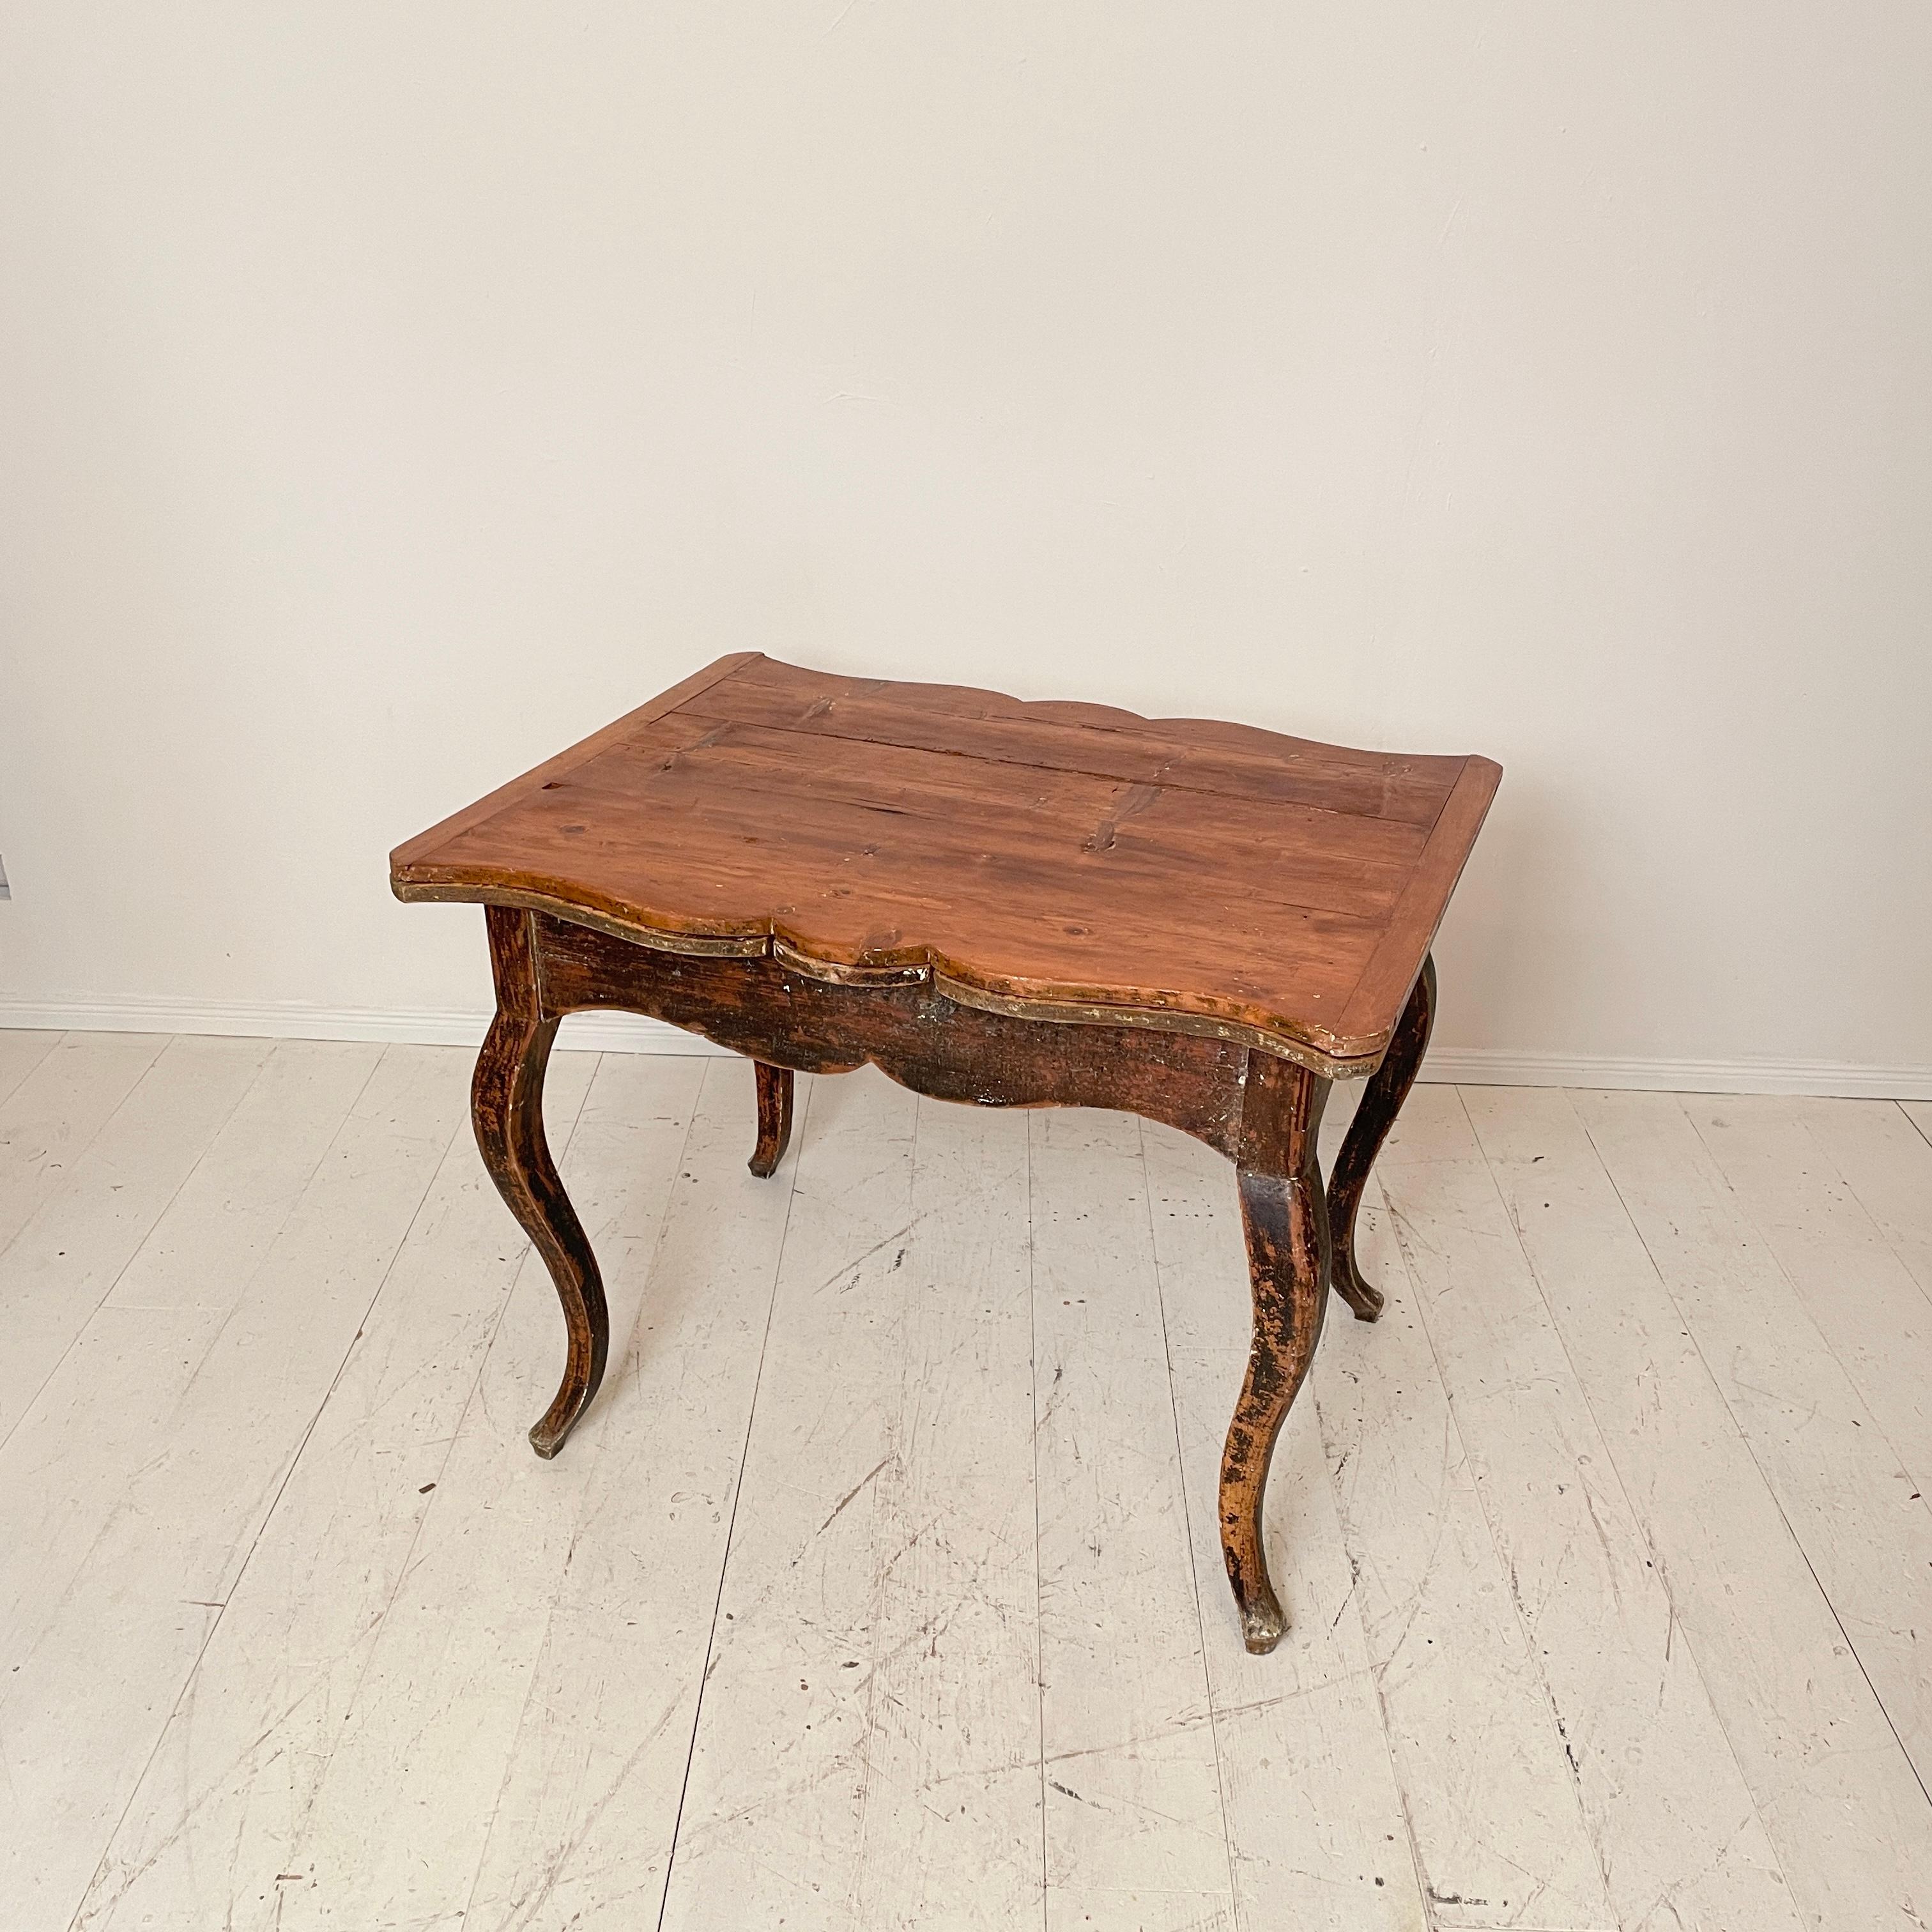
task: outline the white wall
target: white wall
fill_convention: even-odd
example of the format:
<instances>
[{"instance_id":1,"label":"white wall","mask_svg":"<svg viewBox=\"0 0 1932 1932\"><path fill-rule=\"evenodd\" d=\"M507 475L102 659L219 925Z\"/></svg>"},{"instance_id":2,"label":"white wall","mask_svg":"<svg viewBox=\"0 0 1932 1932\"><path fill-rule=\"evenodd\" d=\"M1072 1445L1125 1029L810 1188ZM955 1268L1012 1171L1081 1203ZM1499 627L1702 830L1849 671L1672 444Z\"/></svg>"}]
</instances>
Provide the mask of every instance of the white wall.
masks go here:
<instances>
[{"instance_id":1,"label":"white wall","mask_svg":"<svg viewBox=\"0 0 1932 1932\"><path fill-rule=\"evenodd\" d=\"M89 5L17 0L0 13L0 846L16 897L0 910L0 995L14 1020L421 1028L488 1001L478 914L390 900L388 845L724 650L752 646L814 664L1219 715L1370 746L1493 754L1506 782L1441 944L1447 1063L1468 1070L1930 1092L1932 553L1932 17L1919 0L1603 5L994 4Z\"/></svg>"}]
</instances>

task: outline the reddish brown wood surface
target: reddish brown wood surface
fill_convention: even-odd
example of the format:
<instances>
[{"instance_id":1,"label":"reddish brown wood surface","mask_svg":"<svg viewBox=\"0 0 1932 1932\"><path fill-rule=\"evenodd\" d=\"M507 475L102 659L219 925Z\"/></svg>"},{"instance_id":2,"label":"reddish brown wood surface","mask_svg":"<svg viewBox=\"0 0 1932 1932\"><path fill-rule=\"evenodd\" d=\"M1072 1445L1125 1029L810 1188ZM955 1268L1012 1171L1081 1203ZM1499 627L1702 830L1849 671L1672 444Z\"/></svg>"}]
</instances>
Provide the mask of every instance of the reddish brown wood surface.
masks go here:
<instances>
[{"instance_id":1,"label":"reddish brown wood surface","mask_svg":"<svg viewBox=\"0 0 1932 1932\"><path fill-rule=\"evenodd\" d=\"M1309 1369L1324 1321L1331 1257L1330 1227L1316 1142L1330 1084L1299 1068L1256 1054L1246 1066L1243 1117L1234 1159L1250 1273L1252 1317L1249 1363L1225 1443L1218 1496L1223 1556L1249 1651L1260 1654L1272 1650L1288 1626L1268 1570L1262 1536L1265 1484L1278 1434Z\"/></svg>"},{"instance_id":2,"label":"reddish brown wood surface","mask_svg":"<svg viewBox=\"0 0 1932 1932\"><path fill-rule=\"evenodd\" d=\"M544 1075L561 1015L543 1005L535 922L517 911L492 907L485 912L499 1007L476 1064L472 1087L472 1121L484 1164L500 1194L544 1260L566 1318L566 1364L557 1393L546 1414L531 1428L530 1439L539 1456L556 1455L600 1384L608 1358L610 1322L598 1264L548 1148L542 1103Z\"/></svg>"},{"instance_id":3,"label":"reddish brown wood surface","mask_svg":"<svg viewBox=\"0 0 1932 1932\"><path fill-rule=\"evenodd\" d=\"M1489 760L1355 752L1210 720L1152 721L1095 705L1025 702L982 691L832 676L752 655L721 660L654 702L402 847L392 856L392 886L400 898L474 899L554 911L674 950L778 956L826 977L927 976L952 999L1034 1017L1209 1032L1266 1048L1342 1078L1369 1071L1387 1046L1501 774Z\"/></svg>"},{"instance_id":4,"label":"reddish brown wood surface","mask_svg":"<svg viewBox=\"0 0 1932 1932\"><path fill-rule=\"evenodd\" d=\"M926 982L846 986L799 973L772 958L696 958L642 946L555 917L533 914L529 922L544 1015L611 1008L648 1014L760 1060L760 1123L754 1171L768 1151L775 1168L789 1126L780 1125L776 1072L839 1073L871 1064L914 1090L940 1099L984 1106L1083 1106L1130 1112L1166 1122L1232 1156L1238 1132L1248 1048L1225 1040L1160 1030L1042 1024L955 1004Z\"/></svg>"},{"instance_id":5,"label":"reddish brown wood surface","mask_svg":"<svg viewBox=\"0 0 1932 1932\"><path fill-rule=\"evenodd\" d=\"M1374 1321L1383 1310L1384 1296L1360 1274L1354 1248L1357 1216L1371 1168L1416 1078L1432 1026L1436 981L1432 961L1426 961L1412 988L1397 1030L1376 1072L1366 1084L1335 1163L1327 1192L1332 1243L1331 1274L1334 1287L1360 1320Z\"/></svg>"},{"instance_id":6,"label":"reddish brown wood surface","mask_svg":"<svg viewBox=\"0 0 1932 1932\"><path fill-rule=\"evenodd\" d=\"M794 1088L794 1070L755 1061L758 1124L758 1135L754 1151L748 1163L751 1172L758 1178L767 1178L775 1173L790 1142Z\"/></svg>"}]
</instances>

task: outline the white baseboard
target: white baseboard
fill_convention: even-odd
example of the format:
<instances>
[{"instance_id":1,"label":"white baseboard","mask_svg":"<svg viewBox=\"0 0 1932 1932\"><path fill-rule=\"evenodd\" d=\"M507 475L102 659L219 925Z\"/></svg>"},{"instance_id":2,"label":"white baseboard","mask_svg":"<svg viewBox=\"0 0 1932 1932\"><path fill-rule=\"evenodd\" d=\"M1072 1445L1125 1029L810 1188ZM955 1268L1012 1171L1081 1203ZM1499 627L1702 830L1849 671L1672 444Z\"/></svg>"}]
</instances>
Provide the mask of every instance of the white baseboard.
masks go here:
<instances>
[{"instance_id":1,"label":"white baseboard","mask_svg":"<svg viewBox=\"0 0 1932 1932\"><path fill-rule=\"evenodd\" d=\"M1555 1054L1443 1046L1431 1050L1422 1072L1424 1080L1466 1084L1932 1100L1932 1066L1878 1066L1846 1062L1750 1058L1714 1060ZM247 1006L152 1000L41 1004L0 999L0 1028L176 1033L478 1046L490 1017L486 1013L450 1010L329 1009L295 1004ZM716 1054L725 1050L657 1021L614 1012L575 1015L566 1022L559 1046L585 1050L676 1054Z\"/></svg>"},{"instance_id":2,"label":"white baseboard","mask_svg":"<svg viewBox=\"0 0 1932 1932\"><path fill-rule=\"evenodd\" d=\"M38 1004L0 999L0 1028L198 1034L478 1047L490 1022L488 1012L447 1010L332 1009L300 1004L234 1005L156 1000ZM644 1016L615 1012L575 1014L566 1019L558 1040L559 1049L713 1054L728 1051L708 1041Z\"/></svg>"},{"instance_id":3,"label":"white baseboard","mask_svg":"<svg viewBox=\"0 0 1932 1932\"><path fill-rule=\"evenodd\" d=\"M1879 1066L1855 1063L1747 1058L1724 1060L1558 1054L1500 1049L1442 1047L1430 1052L1420 1077L1426 1081L1460 1084L1745 1094L1756 1094L1932 1100L1932 1066Z\"/></svg>"}]
</instances>

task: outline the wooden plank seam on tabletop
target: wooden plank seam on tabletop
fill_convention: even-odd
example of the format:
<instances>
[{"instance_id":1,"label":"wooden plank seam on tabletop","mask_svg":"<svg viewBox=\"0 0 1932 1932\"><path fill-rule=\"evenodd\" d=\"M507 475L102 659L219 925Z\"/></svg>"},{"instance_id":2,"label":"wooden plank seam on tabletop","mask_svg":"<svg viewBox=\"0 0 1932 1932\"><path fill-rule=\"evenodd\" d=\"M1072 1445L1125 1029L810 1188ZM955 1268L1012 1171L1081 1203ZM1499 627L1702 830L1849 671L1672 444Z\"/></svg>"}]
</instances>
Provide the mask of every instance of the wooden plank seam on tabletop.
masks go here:
<instances>
[{"instance_id":1,"label":"wooden plank seam on tabletop","mask_svg":"<svg viewBox=\"0 0 1932 1932\"><path fill-rule=\"evenodd\" d=\"M1239 1037L1329 1074L1360 1071L1379 1058L1502 775L1482 758L1391 758L1208 720L1148 721L1088 706L1031 706L996 694L840 678L756 658L723 662L394 853L392 886L403 899L468 899L531 905L674 950L769 953L776 943L826 968L920 968L1056 1020L1127 1012L1145 1024L1240 1028ZM1173 903L1184 880L1208 902L1203 916L1178 924ZM828 760L813 740L843 745L847 755ZM1020 770L1038 796L1011 796ZM1057 734L1058 758L1034 740Z\"/></svg>"},{"instance_id":2,"label":"wooden plank seam on tabletop","mask_svg":"<svg viewBox=\"0 0 1932 1932\"><path fill-rule=\"evenodd\" d=\"M536 784L572 769L622 741L626 734L667 713L716 682L730 676L758 657L758 652L741 652L720 658L665 692L443 820L394 849L391 856L392 865L405 865L436 845L488 820L506 807L520 800Z\"/></svg>"},{"instance_id":3,"label":"wooden plank seam on tabletop","mask_svg":"<svg viewBox=\"0 0 1932 1932\"><path fill-rule=\"evenodd\" d=\"M1021 761L1046 770L1070 770L1124 782L1154 782L1204 764L1217 772L1219 782L1200 788L1238 795L1241 778L1293 792L1306 783L1305 764L1357 781L1356 802L1368 815L1403 818L1403 798L1419 793L1424 802L1456 758L1363 752L1283 734L1259 726L1197 717L1147 717L1120 708L1052 700L1027 701L1004 693L950 685L845 678L760 657L734 672L731 689L699 710L719 710L735 721L860 743L880 742L986 757L1019 752ZM1077 755L1055 760L1055 748Z\"/></svg>"}]
</instances>

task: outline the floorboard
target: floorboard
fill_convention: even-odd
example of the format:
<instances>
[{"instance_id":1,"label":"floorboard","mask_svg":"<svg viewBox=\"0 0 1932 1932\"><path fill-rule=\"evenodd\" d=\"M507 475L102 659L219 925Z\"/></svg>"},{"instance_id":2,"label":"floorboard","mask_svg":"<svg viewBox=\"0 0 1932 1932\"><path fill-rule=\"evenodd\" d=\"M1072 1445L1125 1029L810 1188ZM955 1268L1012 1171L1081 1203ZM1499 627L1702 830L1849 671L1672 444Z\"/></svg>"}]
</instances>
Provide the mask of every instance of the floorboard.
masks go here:
<instances>
[{"instance_id":1,"label":"floorboard","mask_svg":"<svg viewBox=\"0 0 1932 1932\"><path fill-rule=\"evenodd\" d=\"M1126 1116L1071 1110L1030 1116L1040 1522L1040 1629L1048 1932L1090 1926L1106 1932L1205 1932L1234 1924L1232 1870L1204 1651L1202 1602L1196 1585L1138 1124Z\"/></svg>"},{"instance_id":2,"label":"floorboard","mask_svg":"<svg viewBox=\"0 0 1932 1932\"><path fill-rule=\"evenodd\" d=\"M709 1060L658 1244L637 1258L647 1270L633 1341L611 1369L608 1417L520 1718L464 1922L472 1932L623 1932L657 1922L674 1841L797 1164L762 1182L746 1170L755 1109L751 1067L740 1061ZM813 1089L801 1086L795 1140L808 1133Z\"/></svg>"},{"instance_id":3,"label":"floorboard","mask_svg":"<svg viewBox=\"0 0 1932 1932\"><path fill-rule=\"evenodd\" d=\"M874 1604L868 1664L842 1675L863 1684L866 1706L862 1827L848 1906L852 1924L880 1927L1002 1930L1037 1922L1042 1910L1040 1735L1027 1118L921 1099L917 1106L913 1176L915 1219L903 1246L892 1249L892 1275L900 1286L893 1457L872 1481Z\"/></svg>"},{"instance_id":4,"label":"floorboard","mask_svg":"<svg viewBox=\"0 0 1932 1932\"><path fill-rule=\"evenodd\" d=\"M1218 1473L1228 1418L1244 1370L1250 1334L1244 1244L1232 1172L1219 1154L1175 1132L1150 1125L1144 1130L1162 1306L1180 1442L1214 1732L1232 1858L1237 1922L1244 1932L1408 1932L1426 1923L1422 1887L1354 1592L1354 1579L1312 1402L1293 1408L1274 1456L1267 1493L1264 1545L1290 1628L1274 1653L1261 1658L1246 1653L1226 1583L1218 1534ZM1332 1319L1351 1320L1337 1304Z\"/></svg>"},{"instance_id":5,"label":"floorboard","mask_svg":"<svg viewBox=\"0 0 1932 1932\"><path fill-rule=\"evenodd\" d=\"M60 1031L0 1029L0 1104L4 1102L65 1036Z\"/></svg>"},{"instance_id":6,"label":"floorboard","mask_svg":"<svg viewBox=\"0 0 1932 1932\"><path fill-rule=\"evenodd\" d=\"M1441 1927L1614 1928L1598 1856L1538 1656L1515 1598L1508 1555L1492 1533L1478 1486L1485 1464L1472 1454L1394 1243L1385 1238L1378 1202L1368 1222L1365 1252L1389 1301L1376 1324L1333 1318L1316 1370L1315 1393L1373 1669L1433 1923ZM1412 1096L1422 1118L1445 1090L1430 1088ZM1413 1132L1384 1157L1399 1160L1417 1150Z\"/></svg>"},{"instance_id":7,"label":"floorboard","mask_svg":"<svg viewBox=\"0 0 1932 1932\"><path fill-rule=\"evenodd\" d=\"M1738 1762L1757 1805L1794 1900L1808 1924L1820 1928L1910 1927L1932 1892L1932 1810L1817 1579L1567 1096L1552 1090L1518 1090L1501 1101L1484 1098L1502 1090L1468 1089L1465 1097L1564 1346Z\"/></svg>"},{"instance_id":8,"label":"floorboard","mask_svg":"<svg viewBox=\"0 0 1932 1932\"><path fill-rule=\"evenodd\" d=\"M450 1142L404 1246L350 1350L340 1376L199 1658L190 1694L174 1714L95 1874L76 1924L86 1932L273 1925L284 1887L308 1882L300 1864L318 1784L360 1689L373 1648L433 1498L446 1479L451 1443L527 1245L496 1200L470 1134L459 1130ZM565 1159L596 1056L572 1054L554 1059L546 1099L552 1142Z\"/></svg>"},{"instance_id":9,"label":"floorboard","mask_svg":"<svg viewBox=\"0 0 1932 1932\"><path fill-rule=\"evenodd\" d=\"M668 1932L757 1923L806 1928L848 1923L861 1865L868 1798L871 1708L884 1510L878 1487L910 1451L904 1435L902 1346L908 1297L903 1256L914 1230L913 1181L918 1100L874 1074L814 1084L810 1127L797 1150L791 1204L704 1684L662 1922Z\"/></svg>"},{"instance_id":10,"label":"floorboard","mask_svg":"<svg viewBox=\"0 0 1932 1932\"><path fill-rule=\"evenodd\" d=\"M556 1598L568 1574L582 1508L617 1392L599 1395L558 1457L545 1462L532 1454L526 1432L550 1401L562 1363L562 1334L553 1288L539 1261L525 1259L448 1448L447 1457L301 1823L282 1855L278 1931L459 1925L465 1917L514 1744L523 1726ZM610 1054L600 1058L568 1150L566 1176L586 1230L600 1252L614 1334L628 1348L651 1256L682 1162L704 1063ZM521 1242L500 1204L489 1210L500 1240Z\"/></svg>"},{"instance_id":11,"label":"floorboard","mask_svg":"<svg viewBox=\"0 0 1932 1932\"><path fill-rule=\"evenodd\" d=\"M1666 1590L1516 1230L1548 1160L1519 1144L1565 1096L1504 1089L1471 1090L1467 1111L1455 1089L1432 1087L1415 1098L1436 1114L1428 1160L1407 1160L1394 1148L1380 1179L1514 1600L1561 1732L1617 1924L1718 1924L1732 1916L1764 1932L1801 1932L1802 1922Z\"/></svg>"},{"instance_id":12,"label":"floorboard","mask_svg":"<svg viewBox=\"0 0 1932 1932\"><path fill-rule=\"evenodd\" d=\"M464 1068L450 1050L351 1047L320 1052L344 1071L322 1112L336 1113L282 1227L260 1255L203 1254L194 1297L100 1309L0 1454L0 1546L8 1552L0 1644L16 1662L0 1682L0 1720L16 1810L0 1848L0 1924L62 1924L73 1914L349 1350L454 1130Z\"/></svg>"},{"instance_id":13,"label":"floorboard","mask_svg":"<svg viewBox=\"0 0 1932 1932\"><path fill-rule=\"evenodd\" d=\"M1932 1924L1928 1381L1932 1378L1932 1105L1420 1088L1368 1192L1361 1252L1390 1308L1370 1327L1339 1304L1276 1456L1265 1539L1291 1629L1270 1658L1242 1650L1214 1522L1220 1444L1246 1349L1249 1298L1231 1170L1198 1143L1107 1114L982 1111L918 1100L872 1072L800 1083L793 1150L773 1180L752 1179L750 1070L736 1060L558 1054L546 1113L612 1295L614 1362L604 1391L555 1463L527 1448L562 1357L554 1292L484 1174L466 1120L469 1055L442 1048L0 1033L0 1925L26 1932L584 1932L1036 1927L1062 1932L1856 1932Z\"/></svg>"},{"instance_id":14,"label":"floorboard","mask_svg":"<svg viewBox=\"0 0 1932 1932\"><path fill-rule=\"evenodd\" d=\"M1932 1148L1906 1109L1885 1101L1807 1097L1792 1103L1814 1142L1827 1154L1838 1174L1922 1290L1932 1295Z\"/></svg>"},{"instance_id":15,"label":"floorboard","mask_svg":"<svg viewBox=\"0 0 1932 1932\"><path fill-rule=\"evenodd\" d=\"M1922 1782L1932 1784L1932 1503L1916 1486L1762 1238L1746 1219L1676 1096L1642 1094L1577 1094L1574 1105L1705 1364Z\"/></svg>"},{"instance_id":16,"label":"floorboard","mask_svg":"<svg viewBox=\"0 0 1932 1932\"><path fill-rule=\"evenodd\" d=\"M1808 1101L1773 1096L1684 1096L1685 1109L1744 1214L1762 1235L1919 1490L1932 1488L1932 1301L1812 1130Z\"/></svg>"},{"instance_id":17,"label":"floorboard","mask_svg":"<svg viewBox=\"0 0 1932 1932\"><path fill-rule=\"evenodd\" d=\"M42 1052L38 1043L48 1036L34 1035L28 1052L12 1056L12 1071L20 1074L0 1103L0 1247L10 1242L50 1196L61 1189L75 1163L169 1044L165 1036L71 1034L52 1036L57 1043Z\"/></svg>"},{"instance_id":18,"label":"floorboard","mask_svg":"<svg viewBox=\"0 0 1932 1932\"><path fill-rule=\"evenodd\" d=\"M183 1038L172 1040L0 1256L0 1358L8 1366L0 1380L0 1443L4 1443L159 1222L274 1052L268 1041Z\"/></svg>"}]
</instances>

